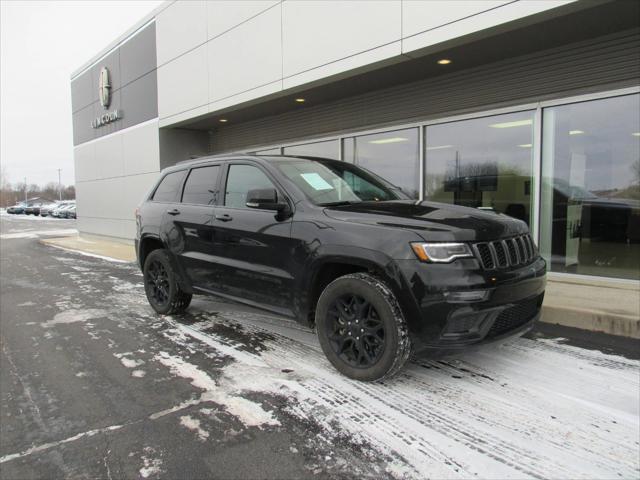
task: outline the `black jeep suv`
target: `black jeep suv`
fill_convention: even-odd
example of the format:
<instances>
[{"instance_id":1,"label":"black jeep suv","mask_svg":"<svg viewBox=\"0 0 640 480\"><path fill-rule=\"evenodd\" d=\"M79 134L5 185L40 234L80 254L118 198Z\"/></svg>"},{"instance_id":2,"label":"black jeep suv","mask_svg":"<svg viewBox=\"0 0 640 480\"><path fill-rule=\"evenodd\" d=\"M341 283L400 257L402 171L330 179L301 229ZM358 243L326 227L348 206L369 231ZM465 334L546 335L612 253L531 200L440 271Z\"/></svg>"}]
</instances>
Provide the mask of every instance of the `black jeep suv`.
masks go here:
<instances>
[{"instance_id":1,"label":"black jeep suv","mask_svg":"<svg viewBox=\"0 0 640 480\"><path fill-rule=\"evenodd\" d=\"M337 370L352 378L369 381L386 378L399 371L410 355L431 356L456 353L481 343L500 340L527 331L540 314L545 285L545 262L539 255L524 222L504 215L460 206L412 200L385 180L350 163L307 157L233 155L200 159L168 168L138 209L136 250L149 303L161 315L185 311L194 293L213 294L259 307L315 327L324 353Z\"/></svg>"}]
</instances>

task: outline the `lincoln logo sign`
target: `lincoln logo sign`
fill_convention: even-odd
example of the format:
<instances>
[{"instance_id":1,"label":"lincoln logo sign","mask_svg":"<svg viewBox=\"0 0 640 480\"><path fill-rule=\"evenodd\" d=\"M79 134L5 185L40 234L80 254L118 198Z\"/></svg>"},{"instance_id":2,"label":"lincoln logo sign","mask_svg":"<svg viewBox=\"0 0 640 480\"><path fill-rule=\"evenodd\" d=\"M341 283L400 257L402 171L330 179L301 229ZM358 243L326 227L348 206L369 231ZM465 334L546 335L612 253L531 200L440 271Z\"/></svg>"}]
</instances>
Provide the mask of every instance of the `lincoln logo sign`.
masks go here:
<instances>
[{"instance_id":1,"label":"lincoln logo sign","mask_svg":"<svg viewBox=\"0 0 640 480\"><path fill-rule=\"evenodd\" d=\"M106 111L109 107L111 99L111 92L110 75L107 67L103 67L100 72L99 79L99 95L100 103ZM107 124L113 122L122 118L122 112L119 108L112 111L108 111L97 117L91 122L91 127L95 129Z\"/></svg>"}]
</instances>

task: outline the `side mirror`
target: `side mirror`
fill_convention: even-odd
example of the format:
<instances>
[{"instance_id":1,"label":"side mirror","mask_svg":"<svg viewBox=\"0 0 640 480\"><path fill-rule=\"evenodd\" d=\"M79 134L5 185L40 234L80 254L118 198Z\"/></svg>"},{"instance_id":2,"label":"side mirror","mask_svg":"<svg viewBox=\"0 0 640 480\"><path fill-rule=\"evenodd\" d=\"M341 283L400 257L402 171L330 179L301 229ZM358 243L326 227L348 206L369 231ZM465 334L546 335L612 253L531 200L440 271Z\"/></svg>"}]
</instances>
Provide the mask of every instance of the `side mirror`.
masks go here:
<instances>
[{"instance_id":1,"label":"side mirror","mask_svg":"<svg viewBox=\"0 0 640 480\"><path fill-rule=\"evenodd\" d=\"M276 211L281 212L287 209L288 205L285 203L279 203L276 189L270 188L266 188L262 189L257 189L249 190L247 194L246 206L251 208Z\"/></svg>"}]
</instances>

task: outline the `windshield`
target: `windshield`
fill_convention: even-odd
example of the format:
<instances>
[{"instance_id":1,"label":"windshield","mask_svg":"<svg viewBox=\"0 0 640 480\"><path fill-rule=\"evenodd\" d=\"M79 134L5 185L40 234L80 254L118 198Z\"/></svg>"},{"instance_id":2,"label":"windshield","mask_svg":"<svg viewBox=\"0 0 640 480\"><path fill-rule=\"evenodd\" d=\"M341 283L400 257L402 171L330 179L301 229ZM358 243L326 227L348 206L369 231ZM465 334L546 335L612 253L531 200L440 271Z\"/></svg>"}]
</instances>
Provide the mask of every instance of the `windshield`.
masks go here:
<instances>
[{"instance_id":1,"label":"windshield","mask_svg":"<svg viewBox=\"0 0 640 480\"><path fill-rule=\"evenodd\" d=\"M382 179L363 169L347 163L330 161L326 162L295 158L273 159L273 164L290 180L305 193L313 203L323 206L345 203L355 203L365 201L382 201L404 199L409 198L397 188Z\"/></svg>"}]
</instances>

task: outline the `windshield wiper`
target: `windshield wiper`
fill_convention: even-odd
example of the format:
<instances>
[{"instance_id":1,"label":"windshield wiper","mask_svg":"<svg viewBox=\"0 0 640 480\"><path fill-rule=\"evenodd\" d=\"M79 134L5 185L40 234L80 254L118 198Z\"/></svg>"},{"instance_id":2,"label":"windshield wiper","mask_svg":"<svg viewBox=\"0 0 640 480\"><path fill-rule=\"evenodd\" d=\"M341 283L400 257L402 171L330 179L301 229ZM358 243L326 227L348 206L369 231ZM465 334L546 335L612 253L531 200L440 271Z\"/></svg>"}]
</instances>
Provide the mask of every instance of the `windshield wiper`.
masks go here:
<instances>
[{"instance_id":1,"label":"windshield wiper","mask_svg":"<svg viewBox=\"0 0 640 480\"><path fill-rule=\"evenodd\" d=\"M336 201L334 202L330 202L320 203L317 205L325 207L339 206L352 205L354 204L361 203L361 201Z\"/></svg>"}]
</instances>

